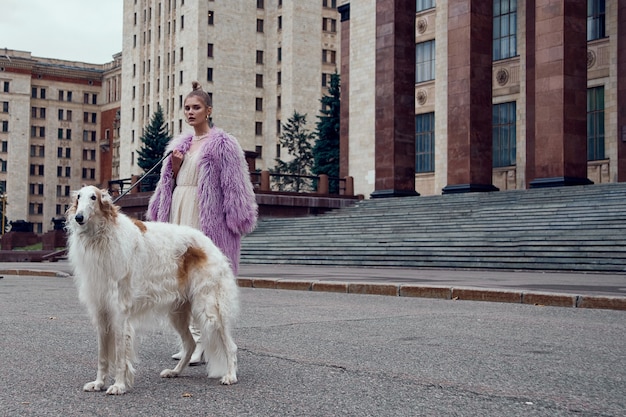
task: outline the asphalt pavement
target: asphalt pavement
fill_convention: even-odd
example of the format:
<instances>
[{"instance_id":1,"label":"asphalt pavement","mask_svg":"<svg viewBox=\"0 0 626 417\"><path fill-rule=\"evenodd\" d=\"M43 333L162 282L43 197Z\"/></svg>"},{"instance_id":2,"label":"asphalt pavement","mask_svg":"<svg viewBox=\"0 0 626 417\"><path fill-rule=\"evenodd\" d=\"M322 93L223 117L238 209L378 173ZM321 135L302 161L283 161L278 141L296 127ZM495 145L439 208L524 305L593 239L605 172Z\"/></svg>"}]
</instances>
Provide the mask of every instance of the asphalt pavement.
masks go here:
<instances>
[{"instance_id":1,"label":"asphalt pavement","mask_svg":"<svg viewBox=\"0 0 626 417\"><path fill-rule=\"evenodd\" d=\"M626 416L626 312L608 309L564 308L533 304L434 299L425 297L366 295L323 291L287 291L254 287L241 288L241 315L233 334L239 349L239 383L221 387L217 379L207 379L203 367L187 368L179 378L161 379L158 372L173 365L170 355L177 350L177 337L164 326L138 331L138 362L134 388L122 397L81 391L83 384L95 378L97 339L84 308L78 301L73 281L64 271L52 269L21 269L21 275L3 273L0 282L0 355L1 361L0 416L12 416L355 416ZM266 277L252 278L263 284L282 281L273 270ZM337 271L341 278L334 284L356 283ZM323 278L326 283L330 277L298 277L303 280ZM293 282L294 270L284 279Z\"/></svg>"}]
</instances>

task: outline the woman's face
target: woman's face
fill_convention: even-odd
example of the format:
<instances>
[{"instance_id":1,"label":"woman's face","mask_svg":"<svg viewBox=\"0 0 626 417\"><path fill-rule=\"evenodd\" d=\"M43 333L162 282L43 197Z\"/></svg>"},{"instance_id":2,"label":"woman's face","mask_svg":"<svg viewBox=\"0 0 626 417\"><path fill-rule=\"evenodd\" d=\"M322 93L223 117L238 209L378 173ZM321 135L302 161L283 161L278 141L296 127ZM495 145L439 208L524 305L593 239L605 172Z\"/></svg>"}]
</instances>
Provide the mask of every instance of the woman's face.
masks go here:
<instances>
[{"instance_id":1,"label":"woman's face","mask_svg":"<svg viewBox=\"0 0 626 417\"><path fill-rule=\"evenodd\" d=\"M195 96L187 97L184 103L184 114L188 124L194 127L199 125L203 123L207 123L207 119L210 115L212 110L212 106L207 106L199 97Z\"/></svg>"}]
</instances>

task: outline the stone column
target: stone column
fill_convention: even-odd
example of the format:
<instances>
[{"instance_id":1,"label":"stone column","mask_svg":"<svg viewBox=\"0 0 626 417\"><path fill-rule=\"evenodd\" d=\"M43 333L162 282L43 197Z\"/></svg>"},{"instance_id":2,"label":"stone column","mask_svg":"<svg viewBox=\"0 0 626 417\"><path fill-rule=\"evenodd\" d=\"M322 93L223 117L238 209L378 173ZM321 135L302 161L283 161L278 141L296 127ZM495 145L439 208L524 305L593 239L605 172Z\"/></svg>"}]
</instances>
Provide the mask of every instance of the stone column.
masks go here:
<instances>
[{"instance_id":1,"label":"stone column","mask_svg":"<svg viewBox=\"0 0 626 417\"><path fill-rule=\"evenodd\" d=\"M526 158L525 171L524 188L528 188L531 180L535 178L535 97L536 90L535 79L535 0L527 0L525 12L526 12L526 35L525 39L526 43L526 47L525 62L526 66L525 70L526 84L526 105L525 109L526 117L526 143L525 154Z\"/></svg>"},{"instance_id":2,"label":"stone column","mask_svg":"<svg viewBox=\"0 0 626 417\"><path fill-rule=\"evenodd\" d=\"M340 89L341 93L340 100L341 105L340 112L339 171L339 177L342 178L349 175L349 118L350 110L349 106L350 56L350 4L348 3L338 7L341 18L340 33L341 37L340 54Z\"/></svg>"},{"instance_id":3,"label":"stone column","mask_svg":"<svg viewBox=\"0 0 626 417\"><path fill-rule=\"evenodd\" d=\"M492 183L492 48L493 2L481 0L450 0L448 4L448 165L447 173L448 182L442 194L470 192L498 191Z\"/></svg>"},{"instance_id":4,"label":"stone column","mask_svg":"<svg viewBox=\"0 0 626 417\"><path fill-rule=\"evenodd\" d=\"M375 104L376 108L375 133L375 191L371 194L371 198L406 196L418 195L415 189L415 0L376 0L376 91Z\"/></svg>"},{"instance_id":5,"label":"stone column","mask_svg":"<svg viewBox=\"0 0 626 417\"><path fill-rule=\"evenodd\" d=\"M590 184L587 173L586 100L587 95L586 40L586 2L578 0L536 0L535 18L535 178L530 184L530 188Z\"/></svg>"},{"instance_id":6,"label":"stone column","mask_svg":"<svg viewBox=\"0 0 626 417\"><path fill-rule=\"evenodd\" d=\"M626 0L618 0L617 13L617 20L618 24L617 33L617 126L618 179L618 182L626 182L626 22Z\"/></svg>"}]
</instances>

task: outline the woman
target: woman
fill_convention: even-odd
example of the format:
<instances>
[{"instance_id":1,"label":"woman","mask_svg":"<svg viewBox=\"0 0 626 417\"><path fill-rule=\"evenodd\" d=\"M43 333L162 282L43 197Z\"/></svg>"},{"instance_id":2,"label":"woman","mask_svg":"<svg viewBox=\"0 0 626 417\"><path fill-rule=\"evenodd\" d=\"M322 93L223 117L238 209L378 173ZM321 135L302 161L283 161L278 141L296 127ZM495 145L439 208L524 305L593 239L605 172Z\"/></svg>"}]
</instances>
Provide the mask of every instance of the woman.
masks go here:
<instances>
[{"instance_id":1,"label":"woman","mask_svg":"<svg viewBox=\"0 0 626 417\"><path fill-rule=\"evenodd\" d=\"M250 179L249 171L243 151L236 139L213 125L211 121L212 105L210 96L202 89L198 82L192 82L193 89L187 96L184 102L184 111L186 122L195 129L193 133L185 133L171 141L166 150L173 152L163 163L160 179L149 203L147 215L149 220L188 225L200 230L211 239L229 259L235 276L238 271L241 237L253 231L256 225L258 208ZM191 359L190 365L201 363L203 351L198 343ZM192 324L190 328L196 340L201 336ZM183 352L178 352L172 357L179 360Z\"/></svg>"}]
</instances>

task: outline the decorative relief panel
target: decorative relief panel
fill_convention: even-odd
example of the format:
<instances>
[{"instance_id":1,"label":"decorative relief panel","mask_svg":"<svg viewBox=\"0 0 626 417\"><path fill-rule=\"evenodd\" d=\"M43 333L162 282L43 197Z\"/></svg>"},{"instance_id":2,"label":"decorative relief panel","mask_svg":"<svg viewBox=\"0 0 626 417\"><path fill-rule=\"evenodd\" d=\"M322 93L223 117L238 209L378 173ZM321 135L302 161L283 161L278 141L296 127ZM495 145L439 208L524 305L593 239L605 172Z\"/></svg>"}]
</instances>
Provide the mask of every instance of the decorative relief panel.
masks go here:
<instances>
[{"instance_id":1,"label":"decorative relief panel","mask_svg":"<svg viewBox=\"0 0 626 417\"><path fill-rule=\"evenodd\" d=\"M605 77L609 75L610 59L610 54L609 39L602 39L597 41L589 42L587 49L587 61L588 79L595 79Z\"/></svg>"},{"instance_id":2,"label":"decorative relief panel","mask_svg":"<svg viewBox=\"0 0 626 417\"><path fill-rule=\"evenodd\" d=\"M416 14L416 42L422 42L433 39L435 38L436 26L436 9L434 8L426 11L422 13Z\"/></svg>"},{"instance_id":3,"label":"decorative relief panel","mask_svg":"<svg viewBox=\"0 0 626 417\"><path fill-rule=\"evenodd\" d=\"M493 93L494 96L500 96L510 94L519 93L520 89L520 67L519 58L516 57L508 60L498 61L494 63L492 71L493 75L492 79Z\"/></svg>"},{"instance_id":4,"label":"decorative relief panel","mask_svg":"<svg viewBox=\"0 0 626 417\"><path fill-rule=\"evenodd\" d=\"M435 103L435 82L431 81L426 83L421 83L415 87L415 104L416 114L419 114L434 111Z\"/></svg>"}]
</instances>

